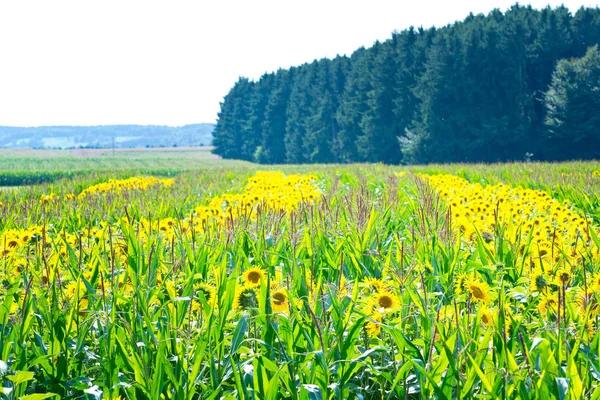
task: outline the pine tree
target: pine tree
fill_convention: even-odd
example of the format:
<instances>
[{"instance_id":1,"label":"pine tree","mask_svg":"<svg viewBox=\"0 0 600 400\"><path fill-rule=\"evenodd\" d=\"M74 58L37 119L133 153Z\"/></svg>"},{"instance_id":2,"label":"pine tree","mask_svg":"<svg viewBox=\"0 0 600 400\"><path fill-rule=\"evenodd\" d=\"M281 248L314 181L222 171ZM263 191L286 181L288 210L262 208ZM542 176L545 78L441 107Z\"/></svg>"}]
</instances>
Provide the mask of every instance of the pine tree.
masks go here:
<instances>
[{"instance_id":1,"label":"pine tree","mask_svg":"<svg viewBox=\"0 0 600 400\"><path fill-rule=\"evenodd\" d=\"M270 94L273 90L274 80L274 74L264 74L255 85L253 95L249 103L250 113L247 125L244 130L243 144L241 150L243 160L254 161L254 157L257 149L261 144L263 135L262 128L265 115L266 109Z\"/></svg>"},{"instance_id":2,"label":"pine tree","mask_svg":"<svg viewBox=\"0 0 600 400\"><path fill-rule=\"evenodd\" d=\"M587 8L581 7L575 14L572 19L571 26L572 35L573 57L580 57L584 56L588 48L600 43L600 8Z\"/></svg>"},{"instance_id":3,"label":"pine tree","mask_svg":"<svg viewBox=\"0 0 600 400\"><path fill-rule=\"evenodd\" d=\"M214 153L226 158L237 159L244 159L244 154L242 150L246 137L251 112L250 105L250 101L254 93L254 83L245 78L240 78L231 90L225 97L221 105L221 110L218 115L218 119L213 136Z\"/></svg>"},{"instance_id":4,"label":"pine tree","mask_svg":"<svg viewBox=\"0 0 600 400\"><path fill-rule=\"evenodd\" d=\"M411 26L409 29L400 33L397 39L397 57L395 61L396 67L396 96L394 100L394 111L399 139L406 138L406 132L412 128L412 123L417 117L419 105L419 100L415 94L415 89L420 78L425 68L427 48L431 45L431 41L435 33L435 30L425 30L421 28L417 31Z\"/></svg>"},{"instance_id":5,"label":"pine tree","mask_svg":"<svg viewBox=\"0 0 600 400\"><path fill-rule=\"evenodd\" d=\"M257 148L254 158L255 162L271 164L280 163L285 163L285 149L284 138L286 126L286 115L295 68L293 68L288 71L284 70L278 71L275 76L273 85L273 89L269 96L265 109L264 118L262 122L262 134L261 145Z\"/></svg>"},{"instance_id":6,"label":"pine tree","mask_svg":"<svg viewBox=\"0 0 600 400\"><path fill-rule=\"evenodd\" d=\"M415 89L415 93L420 102L419 116L415 122L414 127L401 141L403 152L409 161L420 163L438 162L464 161L461 155L465 132L464 115L457 109L460 105L460 101L465 98L464 87L460 80L463 68L463 59L457 56L462 51L460 39L448 28L438 31L427 53L427 66Z\"/></svg>"},{"instance_id":7,"label":"pine tree","mask_svg":"<svg viewBox=\"0 0 600 400\"><path fill-rule=\"evenodd\" d=\"M367 108L360 123L364 135L357 140L358 150L364 160L373 162L380 161L387 163L399 163L402 159L398 137L400 133L395 114L397 93L396 60L397 34L393 34L393 39L382 44L376 43L372 49L373 61L369 76L371 89L367 94Z\"/></svg>"},{"instance_id":8,"label":"pine tree","mask_svg":"<svg viewBox=\"0 0 600 400\"><path fill-rule=\"evenodd\" d=\"M581 159L600 158L600 93L600 52L597 44L588 50L584 57L578 59L560 60L552 77L552 82L544 97L547 116L545 121L546 127L545 144L548 150L548 156L552 159Z\"/></svg>"},{"instance_id":9,"label":"pine tree","mask_svg":"<svg viewBox=\"0 0 600 400\"><path fill-rule=\"evenodd\" d=\"M336 115L336 119L339 130L332 144L332 152L337 161L344 162L348 162L365 161L358 149L357 143L364 133L361 127L361 121L368 108L367 102L368 98L368 94L372 89L368 73L372 63L370 55L363 47L353 53L350 62L351 67L346 80L345 86Z\"/></svg>"},{"instance_id":10,"label":"pine tree","mask_svg":"<svg viewBox=\"0 0 600 400\"><path fill-rule=\"evenodd\" d=\"M285 144L285 161L288 163L294 163L299 164L307 162L307 156L303 145L309 129L308 125L311 109L315 100L314 93L311 89L315 83L317 70L317 62L302 66L294 78L290 95L289 102L286 114L286 125L284 142Z\"/></svg>"},{"instance_id":11,"label":"pine tree","mask_svg":"<svg viewBox=\"0 0 600 400\"><path fill-rule=\"evenodd\" d=\"M332 161L331 144L335 136L337 130L337 126L334 117L337 106L335 95L334 82L331 69L332 65L332 61L324 59L320 61L315 65L316 71L316 78L311 82L311 86L307 89L311 94L311 103L308 107L306 121L306 133L302 145L302 151L305 156L305 161L312 163L324 163Z\"/></svg>"}]
</instances>

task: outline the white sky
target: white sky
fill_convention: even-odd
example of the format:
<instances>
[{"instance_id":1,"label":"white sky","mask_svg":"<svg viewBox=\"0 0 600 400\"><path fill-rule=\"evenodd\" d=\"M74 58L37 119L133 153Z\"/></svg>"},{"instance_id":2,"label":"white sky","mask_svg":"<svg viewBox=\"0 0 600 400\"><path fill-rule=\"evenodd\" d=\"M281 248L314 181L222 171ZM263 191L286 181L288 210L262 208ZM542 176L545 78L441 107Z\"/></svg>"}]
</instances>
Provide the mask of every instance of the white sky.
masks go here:
<instances>
[{"instance_id":1,"label":"white sky","mask_svg":"<svg viewBox=\"0 0 600 400\"><path fill-rule=\"evenodd\" d=\"M342 1L336 0L268 1L90 0L0 0L0 125L28 126L55 125L151 124L170 125L215 121L220 102L240 75L257 80L263 73L338 54L350 54L360 46L371 46L375 40L389 39L393 30L401 30L411 26L442 26L464 18L470 13L486 13L495 7L506 11L516 0L451 0ZM581 6L598 6L598 1L552 0L521 2L539 8L564 4L574 13Z\"/></svg>"}]
</instances>

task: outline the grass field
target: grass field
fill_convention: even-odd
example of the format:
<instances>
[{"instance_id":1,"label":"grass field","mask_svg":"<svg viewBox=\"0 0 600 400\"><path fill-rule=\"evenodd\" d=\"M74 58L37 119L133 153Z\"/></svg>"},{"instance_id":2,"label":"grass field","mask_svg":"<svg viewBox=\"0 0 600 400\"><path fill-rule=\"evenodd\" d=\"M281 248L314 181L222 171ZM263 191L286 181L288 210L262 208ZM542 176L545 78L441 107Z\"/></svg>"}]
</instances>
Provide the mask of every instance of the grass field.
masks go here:
<instances>
[{"instance_id":1,"label":"grass field","mask_svg":"<svg viewBox=\"0 0 600 400\"><path fill-rule=\"evenodd\" d=\"M187 171L239 166L248 164L240 161L223 160L212 154L209 147L190 148L182 148L114 149L84 149L62 150L6 149L0 149L0 186L11 186L52 181L63 178L68 178L78 175L110 171L124 175L146 174L163 175L167 176Z\"/></svg>"},{"instance_id":2,"label":"grass field","mask_svg":"<svg viewBox=\"0 0 600 400\"><path fill-rule=\"evenodd\" d=\"M125 157L97 154L76 160L105 160L108 168L36 185L0 190L0 378L5 398L124 399L299 399L492 398L555 399L600 397L599 323L600 269L600 165L596 163L466 165L394 167L380 165L264 166L215 160L210 169L188 166L204 159L196 151L133 154L133 162L180 161L172 177L135 174ZM77 157L61 153L47 161L64 169ZM44 172L43 155L30 153L13 158L34 160Z\"/></svg>"}]
</instances>

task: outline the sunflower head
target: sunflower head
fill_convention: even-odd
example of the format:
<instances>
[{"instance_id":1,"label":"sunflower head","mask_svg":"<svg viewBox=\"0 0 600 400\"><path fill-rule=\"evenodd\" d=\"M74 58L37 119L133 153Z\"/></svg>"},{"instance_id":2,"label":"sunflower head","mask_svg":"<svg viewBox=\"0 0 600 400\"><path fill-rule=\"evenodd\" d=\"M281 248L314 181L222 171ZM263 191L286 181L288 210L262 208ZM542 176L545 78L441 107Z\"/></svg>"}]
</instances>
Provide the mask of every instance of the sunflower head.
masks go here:
<instances>
[{"instance_id":1,"label":"sunflower head","mask_svg":"<svg viewBox=\"0 0 600 400\"><path fill-rule=\"evenodd\" d=\"M19 245L19 241L17 237L11 237L6 240L6 247L10 249L14 249L18 247Z\"/></svg>"},{"instance_id":2,"label":"sunflower head","mask_svg":"<svg viewBox=\"0 0 600 400\"><path fill-rule=\"evenodd\" d=\"M550 312L554 313L557 311L558 305L558 299L556 295L548 294L549 295L544 295L542 296L538 305L538 310L542 313Z\"/></svg>"},{"instance_id":3,"label":"sunflower head","mask_svg":"<svg viewBox=\"0 0 600 400\"><path fill-rule=\"evenodd\" d=\"M596 273L592 278L592 282L591 286L592 290L600 292L600 273Z\"/></svg>"},{"instance_id":4,"label":"sunflower head","mask_svg":"<svg viewBox=\"0 0 600 400\"><path fill-rule=\"evenodd\" d=\"M80 298L84 296L86 291L84 286L81 281L77 280L79 281L73 281L68 283L64 288L64 293L69 299L76 298Z\"/></svg>"},{"instance_id":5,"label":"sunflower head","mask_svg":"<svg viewBox=\"0 0 600 400\"><path fill-rule=\"evenodd\" d=\"M381 323L383 318L383 314L377 311L373 311L369 316L369 319L365 326L367 333L369 337L379 337L381 330Z\"/></svg>"},{"instance_id":6,"label":"sunflower head","mask_svg":"<svg viewBox=\"0 0 600 400\"><path fill-rule=\"evenodd\" d=\"M273 312L278 313L287 313L289 310L289 300L286 293L280 289L279 290L275 290L271 292L271 305Z\"/></svg>"},{"instance_id":7,"label":"sunflower head","mask_svg":"<svg viewBox=\"0 0 600 400\"><path fill-rule=\"evenodd\" d=\"M493 325L493 319L492 315L490 311L486 306L482 306L479 310L478 314L480 322L485 326L489 326Z\"/></svg>"},{"instance_id":8,"label":"sunflower head","mask_svg":"<svg viewBox=\"0 0 600 400\"><path fill-rule=\"evenodd\" d=\"M258 307L258 294L255 285L246 285L239 287L236 291L233 307L237 309L249 309Z\"/></svg>"},{"instance_id":9,"label":"sunflower head","mask_svg":"<svg viewBox=\"0 0 600 400\"><path fill-rule=\"evenodd\" d=\"M243 277L244 275L244 279L245 285L259 285L261 280L264 278L265 274L264 270L260 268L256 267L252 267L244 272Z\"/></svg>"},{"instance_id":10,"label":"sunflower head","mask_svg":"<svg viewBox=\"0 0 600 400\"><path fill-rule=\"evenodd\" d=\"M559 269L556 274L556 283L559 285L567 285L569 282L571 278L571 274L568 270L564 269Z\"/></svg>"},{"instance_id":11,"label":"sunflower head","mask_svg":"<svg viewBox=\"0 0 600 400\"><path fill-rule=\"evenodd\" d=\"M380 291L385 289L387 287L386 286L383 280L376 278L368 277L364 279L363 284L365 288L368 292Z\"/></svg>"},{"instance_id":12,"label":"sunflower head","mask_svg":"<svg viewBox=\"0 0 600 400\"><path fill-rule=\"evenodd\" d=\"M202 293L202 294L209 305L214 306L216 303L216 288L212 285L205 283L201 282L194 285L194 288L197 294Z\"/></svg>"},{"instance_id":13,"label":"sunflower head","mask_svg":"<svg viewBox=\"0 0 600 400\"><path fill-rule=\"evenodd\" d=\"M445 321L453 320L455 311L454 307L451 305L446 305L442 306L439 313L440 317L440 320Z\"/></svg>"},{"instance_id":14,"label":"sunflower head","mask_svg":"<svg viewBox=\"0 0 600 400\"><path fill-rule=\"evenodd\" d=\"M548 285L548 281L547 281L541 268L535 268L531 274L530 281L530 287L532 292L543 292Z\"/></svg>"},{"instance_id":15,"label":"sunflower head","mask_svg":"<svg viewBox=\"0 0 600 400\"><path fill-rule=\"evenodd\" d=\"M455 289L455 293L458 295L462 293L467 290L467 284L470 280L474 278L473 274L463 273L459 273L456 278Z\"/></svg>"},{"instance_id":16,"label":"sunflower head","mask_svg":"<svg viewBox=\"0 0 600 400\"><path fill-rule=\"evenodd\" d=\"M490 291L489 287L486 283L473 280L466 283L466 285L472 300L476 302L487 303L490 301Z\"/></svg>"},{"instance_id":17,"label":"sunflower head","mask_svg":"<svg viewBox=\"0 0 600 400\"><path fill-rule=\"evenodd\" d=\"M388 313L392 313L398 310L400 306L400 301L398 297L393 293L389 291L381 291L372 295L368 300L370 308L382 314Z\"/></svg>"},{"instance_id":18,"label":"sunflower head","mask_svg":"<svg viewBox=\"0 0 600 400\"><path fill-rule=\"evenodd\" d=\"M28 231L24 231L21 236L20 239L22 244L26 244L31 241L32 237L31 233Z\"/></svg>"}]
</instances>

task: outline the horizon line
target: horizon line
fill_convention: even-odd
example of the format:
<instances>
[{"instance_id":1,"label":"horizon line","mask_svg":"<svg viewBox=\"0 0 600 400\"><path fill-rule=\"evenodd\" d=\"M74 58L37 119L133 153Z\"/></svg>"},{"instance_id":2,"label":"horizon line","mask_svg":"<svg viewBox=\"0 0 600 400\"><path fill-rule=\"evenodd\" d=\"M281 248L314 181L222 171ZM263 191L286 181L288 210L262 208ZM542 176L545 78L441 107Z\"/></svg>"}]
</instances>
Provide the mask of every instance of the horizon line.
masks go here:
<instances>
[{"instance_id":1,"label":"horizon line","mask_svg":"<svg viewBox=\"0 0 600 400\"><path fill-rule=\"evenodd\" d=\"M0 128L22 128L26 129L31 128L64 127L99 127L122 126L144 126L177 127L182 127L186 126L193 125L207 124L216 125L217 121L212 122L200 122L180 124L154 124L132 123L120 123L98 124L69 124L27 125L5 125L0 123Z\"/></svg>"}]
</instances>

